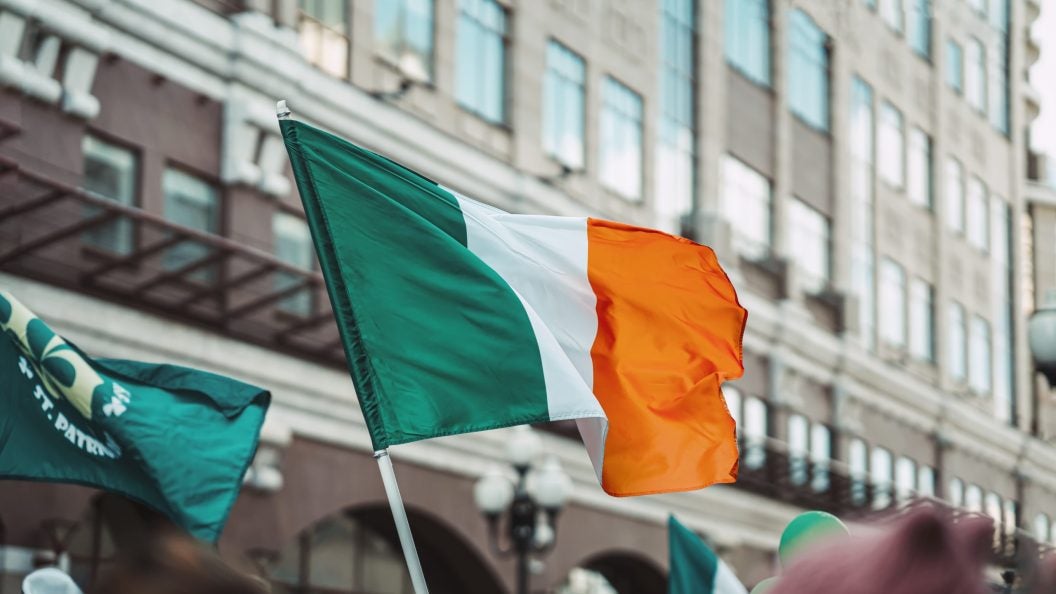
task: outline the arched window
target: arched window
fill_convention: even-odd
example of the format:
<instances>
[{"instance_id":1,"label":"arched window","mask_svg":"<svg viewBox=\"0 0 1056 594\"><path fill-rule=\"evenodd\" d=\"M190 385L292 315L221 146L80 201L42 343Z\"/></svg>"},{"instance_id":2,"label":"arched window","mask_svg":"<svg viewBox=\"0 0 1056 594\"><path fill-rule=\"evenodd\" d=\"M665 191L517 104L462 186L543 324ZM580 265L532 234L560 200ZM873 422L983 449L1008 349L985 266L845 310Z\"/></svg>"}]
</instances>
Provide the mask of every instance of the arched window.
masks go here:
<instances>
[{"instance_id":1,"label":"arched window","mask_svg":"<svg viewBox=\"0 0 1056 594\"><path fill-rule=\"evenodd\" d=\"M661 570L648 560L633 554L613 552L597 556L571 570L563 584L557 588L556 594L667 594L667 579Z\"/></svg>"}]
</instances>

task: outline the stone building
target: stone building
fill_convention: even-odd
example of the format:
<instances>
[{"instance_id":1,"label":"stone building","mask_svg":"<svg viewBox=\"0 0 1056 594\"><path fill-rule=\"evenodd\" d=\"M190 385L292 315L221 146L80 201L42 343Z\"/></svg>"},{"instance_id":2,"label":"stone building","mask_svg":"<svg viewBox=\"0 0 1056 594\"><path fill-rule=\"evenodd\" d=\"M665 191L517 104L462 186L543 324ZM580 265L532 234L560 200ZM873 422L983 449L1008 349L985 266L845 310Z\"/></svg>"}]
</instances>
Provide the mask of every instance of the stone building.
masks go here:
<instances>
[{"instance_id":1,"label":"stone building","mask_svg":"<svg viewBox=\"0 0 1056 594\"><path fill-rule=\"evenodd\" d=\"M390 157L460 192L509 211L602 217L663 228L715 247L750 314L745 340L745 376L725 391L743 446L740 483L687 493L614 500L601 492L582 446L561 426L540 428L546 448L573 478L573 496L560 517L555 550L534 566L533 591L553 591L580 569L601 573L619 592L664 592L668 513L706 536L749 586L775 572L774 552L783 524L804 508L828 509L851 521L925 497L996 518L995 563L1010 562L1023 540L1056 541L1056 422L1048 389L1034 372L1024 333L1036 296L1056 286L1056 203L1051 190L1028 180L1027 127L1040 108L1025 73L1039 52L1027 34L1040 0L418 0L0 0L0 283L93 355L173 362L223 373L272 389L274 398L254 468L218 547L226 559L266 574L280 592L409 592L363 421L353 392L274 115L275 100L287 98L296 116ZM508 592L514 566L489 552L487 523L473 504L473 482L504 457L505 430L432 440L393 448L399 477L433 592ZM0 481L0 592L17 590L17 578L51 552L85 584L153 528L157 518L125 500L79 487Z\"/></svg>"}]
</instances>

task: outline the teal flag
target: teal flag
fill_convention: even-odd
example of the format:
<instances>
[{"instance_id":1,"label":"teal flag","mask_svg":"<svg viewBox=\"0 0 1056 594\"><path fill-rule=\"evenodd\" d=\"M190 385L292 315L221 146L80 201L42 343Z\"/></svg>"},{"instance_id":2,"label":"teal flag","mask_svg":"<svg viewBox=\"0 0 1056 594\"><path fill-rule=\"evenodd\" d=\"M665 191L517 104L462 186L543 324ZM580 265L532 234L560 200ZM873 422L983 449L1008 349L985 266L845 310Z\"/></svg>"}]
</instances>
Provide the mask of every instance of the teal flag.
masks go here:
<instances>
[{"instance_id":1,"label":"teal flag","mask_svg":"<svg viewBox=\"0 0 1056 594\"><path fill-rule=\"evenodd\" d=\"M264 390L229 378L179 366L110 359L92 359L56 333L7 292L0 290L0 478L73 483L116 492L157 510L198 538L216 541L242 484L243 475L255 452L270 394Z\"/></svg>"},{"instance_id":2,"label":"teal flag","mask_svg":"<svg viewBox=\"0 0 1056 594\"><path fill-rule=\"evenodd\" d=\"M668 594L747 594L747 590L736 577L728 566L694 533L675 519L673 515L669 517L669 561L670 565Z\"/></svg>"}]
</instances>

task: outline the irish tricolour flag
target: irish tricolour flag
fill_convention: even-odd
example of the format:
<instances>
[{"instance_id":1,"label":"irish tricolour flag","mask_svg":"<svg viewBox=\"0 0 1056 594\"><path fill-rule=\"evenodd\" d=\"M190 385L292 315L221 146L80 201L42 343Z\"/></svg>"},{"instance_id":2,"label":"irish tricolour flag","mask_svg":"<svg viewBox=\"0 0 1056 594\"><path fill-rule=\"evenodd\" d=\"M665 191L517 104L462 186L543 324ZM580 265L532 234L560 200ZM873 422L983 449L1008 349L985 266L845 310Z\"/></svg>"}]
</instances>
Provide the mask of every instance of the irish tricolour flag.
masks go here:
<instances>
[{"instance_id":1,"label":"irish tricolour flag","mask_svg":"<svg viewBox=\"0 0 1056 594\"><path fill-rule=\"evenodd\" d=\"M741 341L746 315L711 249L656 231L588 218L510 214L471 200L383 157L298 121L284 120L282 130L339 327L353 381L376 449L421 439L530 423L575 419L605 491L619 496L699 488L736 479L737 461L734 425L722 398L720 384L743 373Z\"/></svg>"}]
</instances>

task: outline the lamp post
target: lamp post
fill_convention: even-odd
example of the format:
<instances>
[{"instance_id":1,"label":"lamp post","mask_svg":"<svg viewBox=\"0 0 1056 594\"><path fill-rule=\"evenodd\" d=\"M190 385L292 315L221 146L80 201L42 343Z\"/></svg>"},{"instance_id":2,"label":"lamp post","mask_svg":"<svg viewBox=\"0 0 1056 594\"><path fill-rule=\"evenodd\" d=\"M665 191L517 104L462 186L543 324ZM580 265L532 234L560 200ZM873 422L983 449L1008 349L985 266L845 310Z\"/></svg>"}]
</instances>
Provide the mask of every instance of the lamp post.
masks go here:
<instances>
[{"instance_id":1,"label":"lamp post","mask_svg":"<svg viewBox=\"0 0 1056 594\"><path fill-rule=\"evenodd\" d=\"M515 556L517 561L517 594L528 594L530 556L546 553L553 548L556 538L556 519L571 490L571 481L555 457L549 457L539 467L532 467L541 452L541 439L528 426L516 427L507 445L507 459L516 472L516 481L512 482L497 468L489 470L476 484L474 490L474 501L487 520L491 547L498 556ZM505 519L505 543L502 526Z\"/></svg>"},{"instance_id":2,"label":"lamp post","mask_svg":"<svg viewBox=\"0 0 1056 594\"><path fill-rule=\"evenodd\" d=\"M1042 303L1030 317L1027 330L1029 347L1033 356L1037 370L1046 378L1050 389L1056 388L1056 290L1048 290ZM1031 396L1031 425L1030 430L1033 435L1038 435L1040 430L1039 414L1041 410L1040 395L1038 390L1032 385Z\"/></svg>"},{"instance_id":3,"label":"lamp post","mask_svg":"<svg viewBox=\"0 0 1056 594\"><path fill-rule=\"evenodd\" d=\"M1029 319L1028 328L1028 342L1038 370L1046 377L1050 387L1056 388L1056 290L1049 290L1042 304Z\"/></svg>"}]
</instances>

